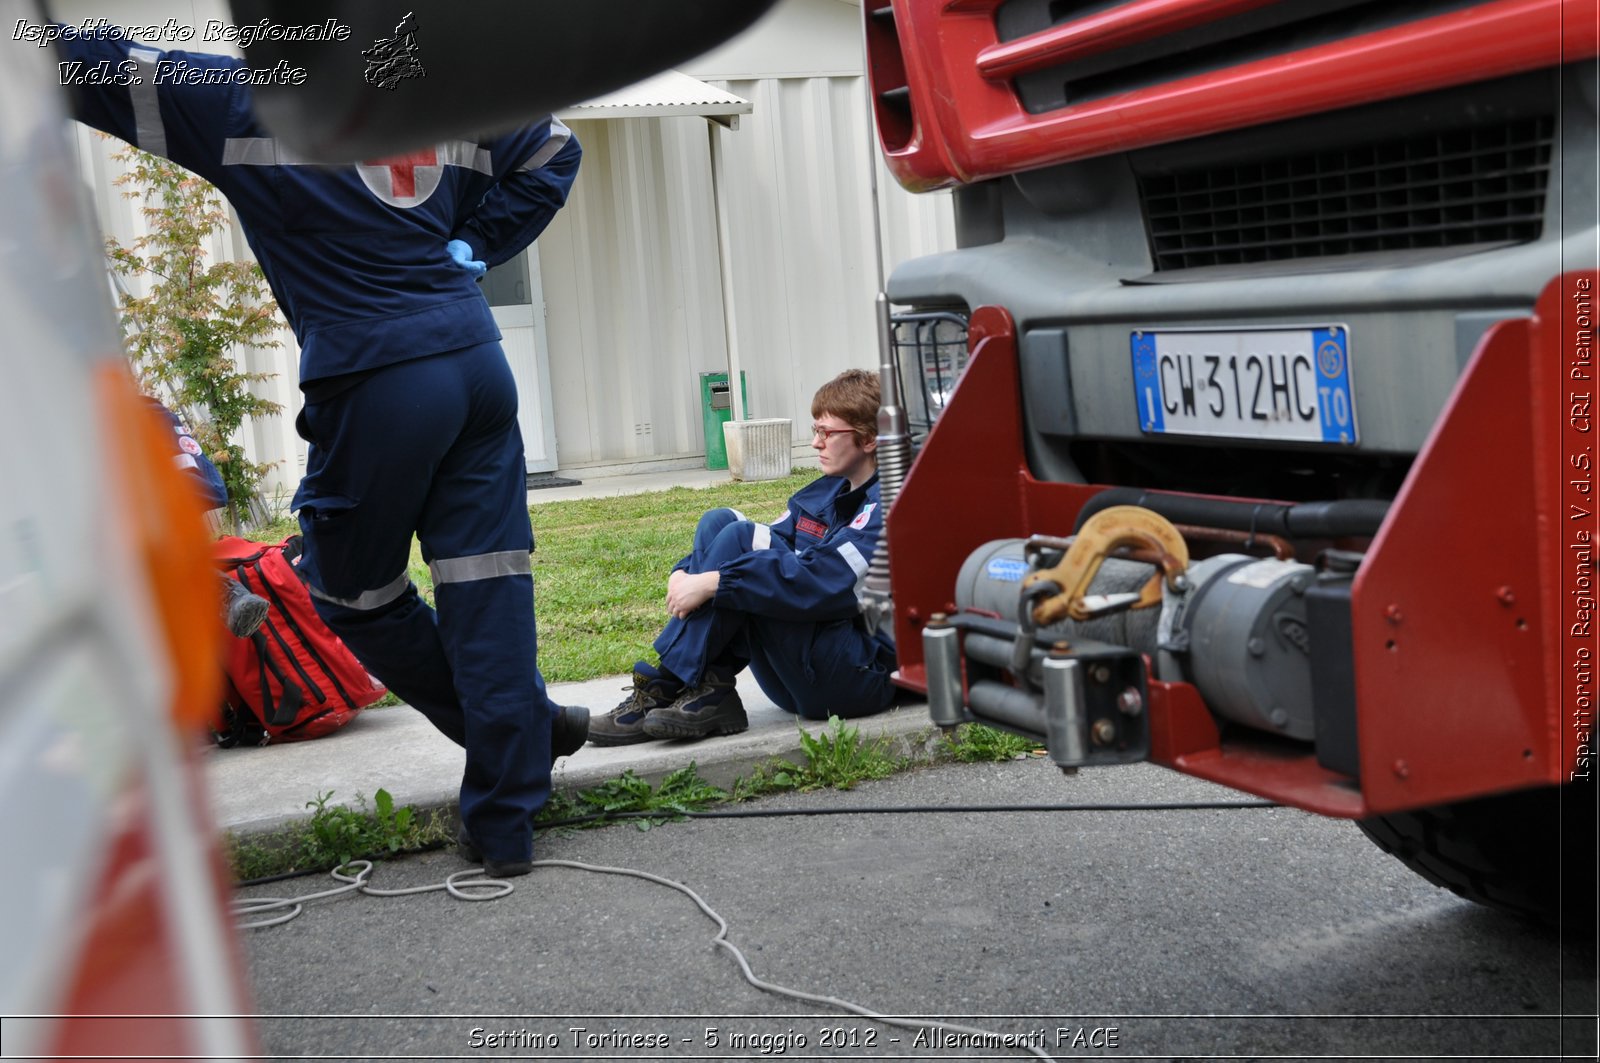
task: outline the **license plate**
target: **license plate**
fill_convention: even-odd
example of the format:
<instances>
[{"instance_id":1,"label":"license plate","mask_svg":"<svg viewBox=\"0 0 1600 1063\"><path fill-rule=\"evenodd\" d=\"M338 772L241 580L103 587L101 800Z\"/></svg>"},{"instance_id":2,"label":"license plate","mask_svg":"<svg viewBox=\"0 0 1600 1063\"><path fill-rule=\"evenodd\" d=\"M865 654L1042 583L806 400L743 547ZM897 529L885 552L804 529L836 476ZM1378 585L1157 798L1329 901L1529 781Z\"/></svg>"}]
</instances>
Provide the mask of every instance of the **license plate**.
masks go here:
<instances>
[{"instance_id":1,"label":"license plate","mask_svg":"<svg viewBox=\"0 0 1600 1063\"><path fill-rule=\"evenodd\" d=\"M1133 331L1130 338L1139 422L1144 433L1354 445L1358 440L1349 355L1349 333L1343 326L1264 330Z\"/></svg>"}]
</instances>

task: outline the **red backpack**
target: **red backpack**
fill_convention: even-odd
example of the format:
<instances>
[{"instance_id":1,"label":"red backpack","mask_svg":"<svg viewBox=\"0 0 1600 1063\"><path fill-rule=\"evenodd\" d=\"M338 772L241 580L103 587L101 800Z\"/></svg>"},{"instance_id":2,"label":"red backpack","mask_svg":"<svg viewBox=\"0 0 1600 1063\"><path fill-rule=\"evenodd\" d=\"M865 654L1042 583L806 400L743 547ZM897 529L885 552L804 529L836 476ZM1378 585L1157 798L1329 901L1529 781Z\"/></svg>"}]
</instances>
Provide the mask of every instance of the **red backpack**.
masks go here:
<instances>
[{"instance_id":1,"label":"red backpack","mask_svg":"<svg viewBox=\"0 0 1600 1063\"><path fill-rule=\"evenodd\" d=\"M259 543L232 536L221 537L214 546L214 557L226 572L250 591L266 599L271 607L260 629L247 639L230 638L225 667L228 683L216 739L222 747L304 740L325 736L350 722L360 709L376 701L386 692L316 614L306 585L294 568L301 554L301 536L294 535L277 544Z\"/></svg>"}]
</instances>

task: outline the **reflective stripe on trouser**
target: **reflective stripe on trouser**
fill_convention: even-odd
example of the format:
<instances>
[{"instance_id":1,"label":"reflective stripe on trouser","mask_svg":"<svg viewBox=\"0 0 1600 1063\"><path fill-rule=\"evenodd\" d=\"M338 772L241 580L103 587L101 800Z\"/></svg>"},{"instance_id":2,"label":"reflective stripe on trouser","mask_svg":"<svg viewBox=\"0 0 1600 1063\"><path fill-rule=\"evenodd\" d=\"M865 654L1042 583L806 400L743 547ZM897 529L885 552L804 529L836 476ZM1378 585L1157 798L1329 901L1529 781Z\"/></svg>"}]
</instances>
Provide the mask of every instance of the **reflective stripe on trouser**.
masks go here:
<instances>
[{"instance_id":1,"label":"reflective stripe on trouser","mask_svg":"<svg viewBox=\"0 0 1600 1063\"><path fill-rule=\"evenodd\" d=\"M310 445L307 472L295 501L306 546L299 569L313 588L318 611L369 670L467 752L461 795L461 818L485 856L506 862L531 855L533 816L549 797L551 707L538 671L523 450L517 423L515 385L498 344L485 344L386 367L346 390L306 407L297 426ZM421 599L407 573L413 531L439 581L435 585L436 612Z\"/></svg>"},{"instance_id":2,"label":"reflective stripe on trouser","mask_svg":"<svg viewBox=\"0 0 1600 1063\"><path fill-rule=\"evenodd\" d=\"M708 665L736 672L748 664L763 692L779 707L811 719L861 716L883 710L893 703L892 655L853 621L805 622L779 620L707 604L685 618L672 618L653 644L664 668L688 684L698 683ZM726 508L704 513L698 525L687 571L696 574L715 568L748 551L767 529Z\"/></svg>"}]
</instances>

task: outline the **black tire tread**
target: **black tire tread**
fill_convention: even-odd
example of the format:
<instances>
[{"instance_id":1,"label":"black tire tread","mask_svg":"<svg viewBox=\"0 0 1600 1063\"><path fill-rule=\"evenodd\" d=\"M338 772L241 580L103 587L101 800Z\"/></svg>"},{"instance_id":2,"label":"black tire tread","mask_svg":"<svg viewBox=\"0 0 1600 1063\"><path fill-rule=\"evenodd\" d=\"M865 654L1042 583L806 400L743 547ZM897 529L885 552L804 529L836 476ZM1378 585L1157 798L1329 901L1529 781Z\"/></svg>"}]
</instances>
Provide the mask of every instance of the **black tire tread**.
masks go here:
<instances>
[{"instance_id":1,"label":"black tire tread","mask_svg":"<svg viewBox=\"0 0 1600 1063\"><path fill-rule=\"evenodd\" d=\"M1429 881L1466 899L1564 929L1570 933L1593 936L1595 924L1595 789L1591 786L1567 786L1525 790L1360 820L1357 825L1377 846Z\"/></svg>"}]
</instances>

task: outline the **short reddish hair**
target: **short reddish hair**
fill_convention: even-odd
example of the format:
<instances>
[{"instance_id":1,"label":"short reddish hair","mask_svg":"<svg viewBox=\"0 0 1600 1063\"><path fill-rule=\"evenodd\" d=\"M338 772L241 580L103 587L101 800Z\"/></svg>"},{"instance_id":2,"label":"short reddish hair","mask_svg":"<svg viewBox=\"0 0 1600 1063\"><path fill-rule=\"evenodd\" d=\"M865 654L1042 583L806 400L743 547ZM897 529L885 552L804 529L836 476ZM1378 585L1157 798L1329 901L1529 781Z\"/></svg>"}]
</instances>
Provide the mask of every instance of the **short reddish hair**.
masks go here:
<instances>
[{"instance_id":1,"label":"short reddish hair","mask_svg":"<svg viewBox=\"0 0 1600 1063\"><path fill-rule=\"evenodd\" d=\"M854 431L859 442L863 445L875 439L877 434L877 417L881 404L880 380L877 373L861 369L848 369L820 387L815 394L811 406L812 418L830 414L846 422Z\"/></svg>"}]
</instances>

